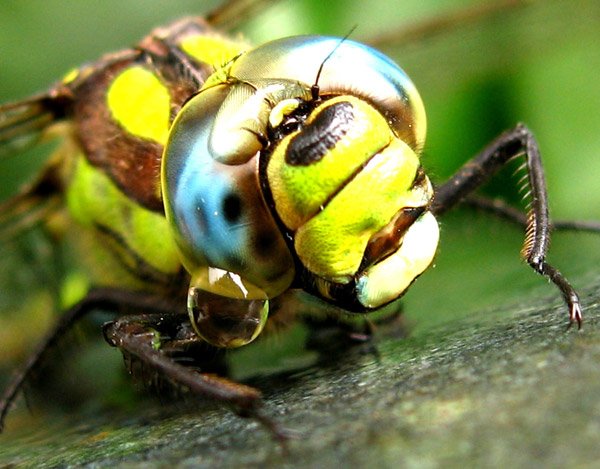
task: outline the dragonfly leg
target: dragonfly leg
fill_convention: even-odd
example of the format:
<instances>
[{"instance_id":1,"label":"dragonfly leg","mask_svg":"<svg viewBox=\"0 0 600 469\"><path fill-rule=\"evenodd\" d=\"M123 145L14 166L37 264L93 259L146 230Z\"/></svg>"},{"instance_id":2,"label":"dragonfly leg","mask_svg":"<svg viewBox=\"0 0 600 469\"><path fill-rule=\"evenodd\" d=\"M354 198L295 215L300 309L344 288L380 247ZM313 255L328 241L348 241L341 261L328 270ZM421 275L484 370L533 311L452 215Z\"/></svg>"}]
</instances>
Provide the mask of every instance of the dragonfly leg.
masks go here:
<instances>
[{"instance_id":1,"label":"dragonfly leg","mask_svg":"<svg viewBox=\"0 0 600 469\"><path fill-rule=\"evenodd\" d=\"M27 381L43 360L46 354L75 323L91 311L101 309L118 312L126 315L115 321L107 323L104 328L105 337L111 344L120 348L123 352L136 357L152 368L163 377L188 388L197 394L229 404L242 416L255 419L270 431L283 447L290 436L288 432L263 413L261 396L258 390L226 379L214 374L203 373L176 362L172 356L189 351L190 345L202 348L207 346L194 335L190 327L186 328L187 314L179 302L142 292L136 292L112 288L96 288L89 291L86 297L63 314L54 327L15 374L0 397L0 432L3 428L3 422L14 400ZM179 326L181 333L167 341L163 350L157 349L151 330L158 330L170 322L169 326ZM208 365L219 366L218 358Z\"/></svg>"},{"instance_id":2,"label":"dragonfly leg","mask_svg":"<svg viewBox=\"0 0 600 469\"><path fill-rule=\"evenodd\" d=\"M432 209L433 214L442 214L466 199L470 194L493 176L505 164L517 157L524 156L526 165L531 201L531 206L525 220L526 234L523 248L521 253L525 260L535 271L549 279L560 291L568 307L570 324L576 321L580 328L582 320L582 314L579 296L571 285L558 269L547 263L545 259L549 245L551 225L549 217L545 178L538 145L531 131L520 123L513 129L502 134L497 138L480 153L462 167L445 183L436 189Z\"/></svg>"},{"instance_id":3,"label":"dragonfly leg","mask_svg":"<svg viewBox=\"0 0 600 469\"><path fill-rule=\"evenodd\" d=\"M3 429L5 418L20 390L42 362L48 351L54 347L61 337L65 335L75 323L91 311L99 309L114 310L120 310L124 308L128 311L148 311L153 312L172 311L175 306L172 301L167 301L163 298L154 296L143 292L133 292L121 289L109 288L98 288L90 290L84 298L64 313L46 337L31 354L26 362L17 370L0 396L0 433Z\"/></svg>"},{"instance_id":4,"label":"dragonfly leg","mask_svg":"<svg viewBox=\"0 0 600 469\"><path fill-rule=\"evenodd\" d=\"M181 334L163 334L161 330L169 320L179 328L182 319L171 321L175 315L153 314L146 314L137 316L125 316L104 325L104 336L110 344L120 349L126 355L142 362L143 366L153 369L160 379L165 379L178 386L183 386L196 394L212 400L228 404L241 416L254 419L264 426L283 445L289 436L288 432L269 417L262 410L262 400L260 391L254 388L212 373L203 372L203 363L206 353L199 353L198 359L194 360L194 353L186 354L184 350L197 346L211 347L196 336L190 326Z\"/></svg>"}]
</instances>

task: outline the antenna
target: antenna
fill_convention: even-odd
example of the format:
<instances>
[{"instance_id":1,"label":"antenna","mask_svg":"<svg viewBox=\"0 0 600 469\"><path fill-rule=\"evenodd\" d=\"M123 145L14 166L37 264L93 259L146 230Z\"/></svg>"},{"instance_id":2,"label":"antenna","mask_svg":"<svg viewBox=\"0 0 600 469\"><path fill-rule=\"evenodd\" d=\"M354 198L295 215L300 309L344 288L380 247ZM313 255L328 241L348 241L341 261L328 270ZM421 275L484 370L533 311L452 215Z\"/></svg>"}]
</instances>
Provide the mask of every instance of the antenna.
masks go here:
<instances>
[{"instance_id":1,"label":"antenna","mask_svg":"<svg viewBox=\"0 0 600 469\"><path fill-rule=\"evenodd\" d=\"M338 43L322 62L319 67L316 78L315 83L311 87L311 97L313 101L317 101L319 98L319 94L320 88L318 84L323 68L325 64L332 56L337 50L348 38L355 30L358 27L355 24L350 30Z\"/></svg>"}]
</instances>

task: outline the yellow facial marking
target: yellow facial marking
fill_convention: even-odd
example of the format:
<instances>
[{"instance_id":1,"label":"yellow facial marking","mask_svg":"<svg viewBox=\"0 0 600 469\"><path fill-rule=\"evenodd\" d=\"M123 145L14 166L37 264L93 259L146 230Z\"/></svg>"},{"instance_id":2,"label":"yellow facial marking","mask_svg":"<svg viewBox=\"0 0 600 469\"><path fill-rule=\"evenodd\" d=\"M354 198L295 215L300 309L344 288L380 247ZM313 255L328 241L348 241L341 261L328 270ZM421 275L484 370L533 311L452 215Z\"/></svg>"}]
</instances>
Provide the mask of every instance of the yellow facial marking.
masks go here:
<instances>
[{"instance_id":1,"label":"yellow facial marking","mask_svg":"<svg viewBox=\"0 0 600 469\"><path fill-rule=\"evenodd\" d=\"M373 155L389 144L393 136L386 121L374 108L363 101L347 96L331 99L318 108L307 121L308 125L325 109L341 101L351 103L353 107L354 123L343 138L328 153L326 157L307 166L293 166L286 163L286 152L290 141L299 133L296 132L285 138L272 154L267 170L271 189L278 213L286 226L294 231L321 210L323 205L351 176L359 168Z\"/></svg>"},{"instance_id":2,"label":"yellow facial marking","mask_svg":"<svg viewBox=\"0 0 600 469\"><path fill-rule=\"evenodd\" d=\"M298 108L300 104L300 100L296 99L285 99L277 104L272 110L269 116L269 124L274 128L278 126L282 123L284 118L289 115Z\"/></svg>"},{"instance_id":3,"label":"yellow facial marking","mask_svg":"<svg viewBox=\"0 0 600 469\"><path fill-rule=\"evenodd\" d=\"M365 248L371 236L385 226L400 209L407 206L406 201L413 198L410 189L419 165L418 156L403 142L397 140L370 161L356 177L339 192L321 212L299 228L295 237L295 248L300 259L307 268L318 275L329 280L344 283L357 271L363 256Z\"/></svg>"},{"instance_id":4,"label":"yellow facial marking","mask_svg":"<svg viewBox=\"0 0 600 469\"><path fill-rule=\"evenodd\" d=\"M129 68L116 77L108 91L108 105L113 118L128 132L140 138L157 141L162 144L166 142L168 133L170 114L170 98L169 91L154 73L141 66L134 66Z\"/></svg>"}]
</instances>

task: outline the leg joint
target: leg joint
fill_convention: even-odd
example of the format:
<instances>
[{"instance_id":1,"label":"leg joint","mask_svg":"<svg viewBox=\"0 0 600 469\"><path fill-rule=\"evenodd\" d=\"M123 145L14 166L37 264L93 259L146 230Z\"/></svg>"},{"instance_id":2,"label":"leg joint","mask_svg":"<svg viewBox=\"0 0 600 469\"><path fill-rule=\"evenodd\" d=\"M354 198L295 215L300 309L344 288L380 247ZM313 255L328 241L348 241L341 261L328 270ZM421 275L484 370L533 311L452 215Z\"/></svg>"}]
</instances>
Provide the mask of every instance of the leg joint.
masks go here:
<instances>
[{"instance_id":1,"label":"leg joint","mask_svg":"<svg viewBox=\"0 0 600 469\"><path fill-rule=\"evenodd\" d=\"M536 272L540 273L544 273L545 259L543 256L537 255L531 255L527 258L527 262Z\"/></svg>"}]
</instances>

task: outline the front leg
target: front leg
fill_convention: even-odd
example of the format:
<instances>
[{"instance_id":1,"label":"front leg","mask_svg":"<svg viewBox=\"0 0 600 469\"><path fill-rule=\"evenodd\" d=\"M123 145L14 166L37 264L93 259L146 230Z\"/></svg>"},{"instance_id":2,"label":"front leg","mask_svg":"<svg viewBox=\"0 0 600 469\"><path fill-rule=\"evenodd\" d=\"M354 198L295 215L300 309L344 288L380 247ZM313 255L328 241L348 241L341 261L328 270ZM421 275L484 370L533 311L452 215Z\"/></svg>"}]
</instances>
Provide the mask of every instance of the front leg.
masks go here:
<instances>
[{"instance_id":1,"label":"front leg","mask_svg":"<svg viewBox=\"0 0 600 469\"><path fill-rule=\"evenodd\" d=\"M554 283L560 291L568 307L570 324L576 321L581 328L582 313L578 294L558 269L547 263L545 259L550 241L550 226L546 186L538 145L531 131L523 125L519 125L513 129L502 134L478 155L466 164L448 181L436 190L432 208L433 214L442 214L462 201L489 179L506 163L519 156L525 157L531 200L531 205L526 221L526 235L521 255L534 270Z\"/></svg>"},{"instance_id":2,"label":"front leg","mask_svg":"<svg viewBox=\"0 0 600 469\"><path fill-rule=\"evenodd\" d=\"M0 396L0 433L3 428L4 420L16 397L32 374L37 370L46 355L76 322L92 311L100 309L131 315L107 324L104 329L107 340L127 353L138 358L159 375L181 385L189 387L193 392L230 404L242 415L253 418L262 424L283 444L287 438L288 434L260 410L262 401L258 390L225 379L215 375L204 374L175 362L176 359L184 360L209 346L198 339L191 329L185 327L187 316L179 301L160 296L115 288L94 288L78 303L62 314L55 326L23 365L17 370ZM205 359L193 362L206 366L209 372L218 371L219 362L213 354L210 360L206 360L206 353L201 356ZM162 344L154 334L167 326L170 332L179 330Z\"/></svg>"},{"instance_id":3,"label":"front leg","mask_svg":"<svg viewBox=\"0 0 600 469\"><path fill-rule=\"evenodd\" d=\"M142 311L153 312L172 311L177 309L177 304L164 298L143 292L136 292L115 288L95 288L90 290L83 299L61 315L54 327L29 357L27 361L17 370L9 381L7 386L0 396L0 432L2 432L6 416L19 392L30 377L38 368L49 350L53 348L56 344L79 320L92 311L100 309L111 310Z\"/></svg>"},{"instance_id":4,"label":"front leg","mask_svg":"<svg viewBox=\"0 0 600 469\"><path fill-rule=\"evenodd\" d=\"M190 327L184 327L188 317L177 314L145 314L135 316L126 316L104 325L104 333L106 340L112 345L119 348L126 356L133 356L145 366L154 371L159 379L166 379L176 385L185 387L194 393L232 406L240 416L253 418L267 428L276 439L283 443L288 439L288 433L262 411L261 391L203 370L203 364L206 359L212 360L211 354L207 347L211 348L196 335ZM171 330L163 335L162 330L166 327ZM173 333L174 328L181 332Z\"/></svg>"}]
</instances>

